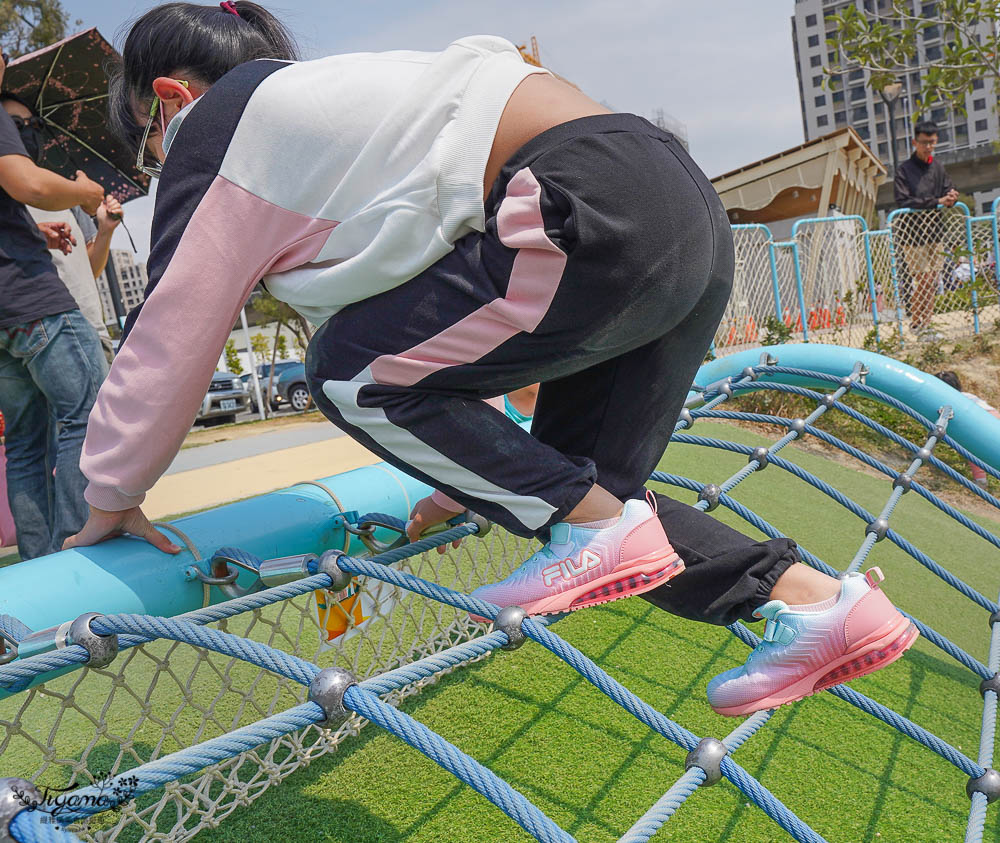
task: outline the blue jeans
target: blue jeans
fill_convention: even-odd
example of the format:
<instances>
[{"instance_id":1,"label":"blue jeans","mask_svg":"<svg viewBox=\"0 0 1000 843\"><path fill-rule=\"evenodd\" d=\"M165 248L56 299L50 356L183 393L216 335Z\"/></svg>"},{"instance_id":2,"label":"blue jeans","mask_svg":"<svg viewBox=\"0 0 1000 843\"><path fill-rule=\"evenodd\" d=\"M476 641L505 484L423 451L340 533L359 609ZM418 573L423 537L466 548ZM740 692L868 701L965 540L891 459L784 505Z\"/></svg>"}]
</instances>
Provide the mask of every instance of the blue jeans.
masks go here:
<instances>
[{"instance_id":1,"label":"blue jeans","mask_svg":"<svg viewBox=\"0 0 1000 843\"><path fill-rule=\"evenodd\" d=\"M9 505L15 521L20 556L27 559L58 551L67 537L79 531L86 521L89 509L82 495L88 483L78 467L88 419L107 366L97 333L77 309L20 325L0 329L0 409L6 421L6 470ZM55 432L51 429L50 417L55 423Z\"/></svg>"}]
</instances>

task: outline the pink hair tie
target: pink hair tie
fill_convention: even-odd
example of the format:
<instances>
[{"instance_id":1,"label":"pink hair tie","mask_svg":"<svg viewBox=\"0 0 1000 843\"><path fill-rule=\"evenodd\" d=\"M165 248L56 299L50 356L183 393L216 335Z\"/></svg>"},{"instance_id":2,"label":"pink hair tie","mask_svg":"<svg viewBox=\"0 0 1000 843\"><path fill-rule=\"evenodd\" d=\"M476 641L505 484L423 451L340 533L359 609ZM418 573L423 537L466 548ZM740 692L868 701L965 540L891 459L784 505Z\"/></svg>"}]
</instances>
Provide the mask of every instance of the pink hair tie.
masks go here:
<instances>
[{"instance_id":1,"label":"pink hair tie","mask_svg":"<svg viewBox=\"0 0 1000 843\"><path fill-rule=\"evenodd\" d=\"M231 0L223 0L225 1L220 3L220 7L224 10L234 15L239 18L240 17L239 13L234 4Z\"/></svg>"}]
</instances>

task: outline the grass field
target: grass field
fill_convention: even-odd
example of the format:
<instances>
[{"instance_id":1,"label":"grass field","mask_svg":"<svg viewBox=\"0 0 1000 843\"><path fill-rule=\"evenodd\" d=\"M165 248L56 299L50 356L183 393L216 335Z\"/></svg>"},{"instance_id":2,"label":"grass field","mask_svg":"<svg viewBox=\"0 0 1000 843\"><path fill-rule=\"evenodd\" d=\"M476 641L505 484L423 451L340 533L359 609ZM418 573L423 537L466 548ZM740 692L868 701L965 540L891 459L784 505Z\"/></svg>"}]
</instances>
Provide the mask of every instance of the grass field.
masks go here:
<instances>
[{"instance_id":1,"label":"grass field","mask_svg":"<svg viewBox=\"0 0 1000 843\"><path fill-rule=\"evenodd\" d=\"M546 650L530 642L516 652L499 654L443 678L437 685L403 702L402 708L506 779L579 841L615 841L683 772L684 751L639 724ZM962 841L968 810L964 775L933 753L827 693L781 710L734 757L827 840L913 843ZM331 755L319 759L197 838L206 841L336 841L346 843L373 841L519 841L532 839L490 803L394 737L370 725ZM637 598L574 614L553 629L650 704L697 734L723 737L740 722L714 715L704 699L710 677L743 661L748 650L727 631L672 617ZM851 684L976 758L982 709L977 678L922 639L900 663ZM864 537L864 524L825 496L772 465L741 484L735 496L834 567L845 568ZM868 562L884 569L888 594L903 607L985 662L989 630L985 613L886 541L876 546ZM913 494L903 497L891 526L967 583L993 599L1000 584L1000 553ZM791 839L726 781L695 793L653 840L758 843ZM782 454L822 477L875 513L891 492L889 482L791 446ZM661 467L706 482L720 482L745 464L742 455L673 444ZM766 440L728 425L699 421L694 432L756 445ZM985 840L1000 841L1000 822L993 806ZM0 775L18 774L14 758L3 756ZM720 509L716 516L753 534L738 518ZM174 731L194 735L197 716ZM975 518L1000 533L1000 520ZM694 495L674 489L668 493L692 502Z\"/></svg>"},{"instance_id":2,"label":"grass field","mask_svg":"<svg viewBox=\"0 0 1000 843\"><path fill-rule=\"evenodd\" d=\"M683 773L684 752L631 718L547 651L530 642L516 652L501 654L443 679L436 687L404 703L404 709L498 773L580 841L613 841ZM827 693L781 711L734 757L829 841L962 841L968 808L964 775L926 749ZM500 811L396 738L370 725L359 738L292 777L200 839L211 841L317 840L334 841L515 841L531 839ZM704 689L711 676L742 661L748 651L729 632L669 616L637 598L575 614L554 629L653 706L700 735L725 736L737 722L714 714L705 703ZM920 640L904 661L851 685L910 718L975 758L982 714L977 680L933 646ZM833 566L844 568L863 539L863 524L822 495L773 466L741 485L737 497ZM870 557L886 572L888 593L900 604L982 660L986 658L989 630L985 614L886 541ZM1000 581L1000 553L912 494L905 496L892 520L894 528L985 595L995 597ZM758 843L791 839L727 782L695 794L653 840ZM890 483L790 447L785 453L876 513L890 493ZM717 483L744 464L742 456L672 445L662 467L674 473ZM699 422L698 432L758 445L765 440L724 425ZM985 839L1000 840L1000 824L994 807ZM976 519L996 532L1000 521ZM740 520L719 510L720 518L736 525Z\"/></svg>"}]
</instances>

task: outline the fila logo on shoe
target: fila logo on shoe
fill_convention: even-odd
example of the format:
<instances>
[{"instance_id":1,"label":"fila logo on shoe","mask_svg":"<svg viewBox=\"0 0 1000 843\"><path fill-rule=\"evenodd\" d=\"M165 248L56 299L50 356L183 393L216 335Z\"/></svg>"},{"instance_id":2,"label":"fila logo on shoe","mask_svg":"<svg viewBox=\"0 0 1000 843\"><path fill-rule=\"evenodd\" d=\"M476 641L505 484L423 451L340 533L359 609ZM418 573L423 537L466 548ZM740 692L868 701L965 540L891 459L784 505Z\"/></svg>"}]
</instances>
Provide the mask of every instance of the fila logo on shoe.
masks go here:
<instances>
[{"instance_id":1,"label":"fila logo on shoe","mask_svg":"<svg viewBox=\"0 0 1000 843\"><path fill-rule=\"evenodd\" d=\"M556 579L560 578L569 581L600 565L601 557L588 549L581 552L578 562L570 558L566 558L543 569L542 574L545 586L551 586Z\"/></svg>"}]
</instances>

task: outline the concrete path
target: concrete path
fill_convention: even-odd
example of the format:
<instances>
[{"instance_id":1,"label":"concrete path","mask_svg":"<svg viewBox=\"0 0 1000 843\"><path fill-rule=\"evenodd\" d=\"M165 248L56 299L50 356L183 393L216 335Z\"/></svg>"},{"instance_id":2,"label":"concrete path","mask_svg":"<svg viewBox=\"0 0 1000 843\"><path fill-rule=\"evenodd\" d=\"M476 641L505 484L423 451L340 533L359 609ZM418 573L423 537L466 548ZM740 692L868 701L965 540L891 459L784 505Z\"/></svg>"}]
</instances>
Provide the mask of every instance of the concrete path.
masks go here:
<instances>
[{"instance_id":1,"label":"concrete path","mask_svg":"<svg viewBox=\"0 0 1000 843\"><path fill-rule=\"evenodd\" d=\"M295 426L231 440L187 448L180 451L165 474L169 475L258 455L342 437L344 433L331 424L315 423L304 423Z\"/></svg>"},{"instance_id":2,"label":"concrete path","mask_svg":"<svg viewBox=\"0 0 1000 843\"><path fill-rule=\"evenodd\" d=\"M284 488L305 480L315 480L376 462L377 458L331 424L308 422L239 438L186 448L179 453L166 473L148 494L143 509L150 518L159 520Z\"/></svg>"}]
</instances>

